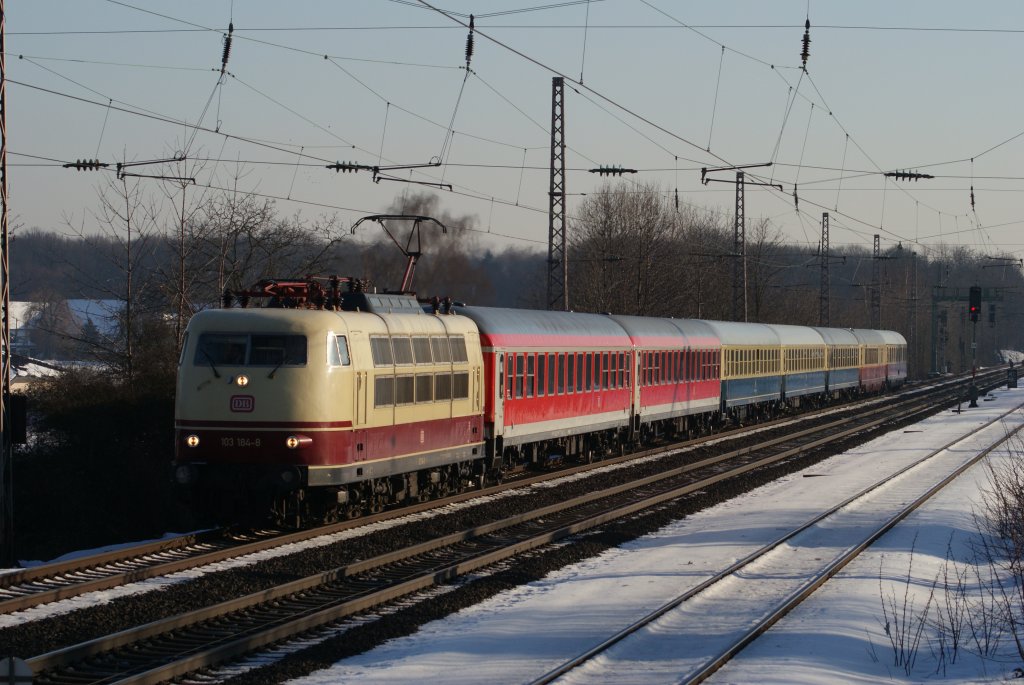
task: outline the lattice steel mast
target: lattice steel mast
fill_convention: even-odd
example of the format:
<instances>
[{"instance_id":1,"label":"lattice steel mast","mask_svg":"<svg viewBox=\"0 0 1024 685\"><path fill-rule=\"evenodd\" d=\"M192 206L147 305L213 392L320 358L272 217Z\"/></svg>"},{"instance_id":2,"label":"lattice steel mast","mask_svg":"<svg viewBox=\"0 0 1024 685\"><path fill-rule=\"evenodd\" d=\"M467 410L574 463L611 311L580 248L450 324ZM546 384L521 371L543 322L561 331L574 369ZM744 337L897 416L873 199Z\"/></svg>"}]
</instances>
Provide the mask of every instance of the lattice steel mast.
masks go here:
<instances>
[{"instance_id":1,"label":"lattice steel mast","mask_svg":"<svg viewBox=\"0 0 1024 685\"><path fill-rule=\"evenodd\" d=\"M830 281L829 262L830 258L829 235L829 213L825 211L822 215L821 248L820 253L821 263L820 286L819 315L819 325L825 327L830 326Z\"/></svg>"},{"instance_id":2,"label":"lattice steel mast","mask_svg":"<svg viewBox=\"0 0 1024 685\"><path fill-rule=\"evenodd\" d=\"M5 35L5 9L4 0L0 0L0 318L2 322L2 331L0 341L0 566L10 567L14 565L13 516L13 452L10 374L11 370L9 314L10 310L9 271L9 224L7 161Z\"/></svg>"},{"instance_id":3,"label":"lattice steel mast","mask_svg":"<svg viewBox=\"0 0 1024 685\"><path fill-rule=\"evenodd\" d=\"M737 321L747 321L746 282L745 225L745 173L737 170L736 183L734 233L733 270L732 289L733 298L732 305L732 320Z\"/></svg>"},{"instance_id":4,"label":"lattice steel mast","mask_svg":"<svg viewBox=\"0 0 1024 685\"><path fill-rule=\"evenodd\" d=\"M565 219L565 150L564 127L564 82L562 77L553 77L552 85L551 159L550 170L549 205L549 237L547 299L547 309L569 311L569 303Z\"/></svg>"}]
</instances>

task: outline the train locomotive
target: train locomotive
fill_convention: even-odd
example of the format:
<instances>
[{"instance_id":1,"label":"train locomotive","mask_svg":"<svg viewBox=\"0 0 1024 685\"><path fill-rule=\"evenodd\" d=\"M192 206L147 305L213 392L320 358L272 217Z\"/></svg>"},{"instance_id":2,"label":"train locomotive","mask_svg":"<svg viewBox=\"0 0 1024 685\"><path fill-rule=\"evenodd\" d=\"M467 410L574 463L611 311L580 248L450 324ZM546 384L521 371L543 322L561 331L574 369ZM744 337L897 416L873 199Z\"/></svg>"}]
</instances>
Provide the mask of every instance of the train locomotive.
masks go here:
<instances>
[{"instance_id":1,"label":"train locomotive","mask_svg":"<svg viewBox=\"0 0 1024 685\"><path fill-rule=\"evenodd\" d=\"M901 386L907 378L906 339L894 332L461 306L425 306L410 294L371 294L352 281L343 294L335 277L327 291L318 280L262 282L226 307L198 312L188 325L177 377L174 474L180 489L225 522L267 515L284 524L329 521L374 512L392 504L424 500L495 482L513 471L554 461L599 459L659 437L695 434L721 424L774 415L785 408Z\"/></svg>"}]
</instances>

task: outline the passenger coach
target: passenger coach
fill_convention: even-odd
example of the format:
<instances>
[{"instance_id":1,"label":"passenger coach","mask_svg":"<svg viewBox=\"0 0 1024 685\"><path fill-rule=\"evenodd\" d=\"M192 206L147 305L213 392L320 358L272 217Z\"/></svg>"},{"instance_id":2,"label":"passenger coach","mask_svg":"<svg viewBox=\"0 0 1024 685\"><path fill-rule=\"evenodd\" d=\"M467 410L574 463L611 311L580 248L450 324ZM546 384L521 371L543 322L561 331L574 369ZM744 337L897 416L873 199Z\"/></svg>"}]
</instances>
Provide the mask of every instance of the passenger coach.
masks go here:
<instances>
[{"instance_id":1,"label":"passenger coach","mask_svg":"<svg viewBox=\"0 0 1024 685\"><path fill-rule=\"evenodd\" d=\"M642 431L680 433L707 427L710 415L718 411L721 400L721 385L719 379L721 344L710 324L697 320L662 319L630 316L611 316L628 334L637 359L637 382L633 391L633 429Z\"/></svg>"},{"instance_id":2,"label":"passenger coach","mask_svg":"<svg viewBox=\"0 0 1024 685\"><path fill-rule=\"evenodd\" d=\"M505 458L514 463L560 458L568 455L589 457L617 446L630 424L634 357L630 340L623 329L607 316L578 313L470 307L456 307L456 313L477 324L489 391L484 402L484 418L493 455L500 463Z\"/></svg>"}]
</instances>

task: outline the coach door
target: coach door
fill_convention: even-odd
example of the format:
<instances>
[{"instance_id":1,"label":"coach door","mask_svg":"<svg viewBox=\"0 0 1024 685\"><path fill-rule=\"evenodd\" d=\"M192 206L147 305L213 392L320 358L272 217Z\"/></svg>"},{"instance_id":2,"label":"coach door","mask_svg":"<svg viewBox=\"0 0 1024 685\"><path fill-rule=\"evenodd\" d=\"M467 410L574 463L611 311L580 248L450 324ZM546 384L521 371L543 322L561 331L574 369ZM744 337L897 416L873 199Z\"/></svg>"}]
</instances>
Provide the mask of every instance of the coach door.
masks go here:
<instances>
[{"instance_id":1,"label":"coach door","mask_svg":"<svg viewBox=\"0 0 1024 685\"><path fill-rule=\"evenodd\" d=\"M494 352L494 358L495 362L493 366L494 379L493 414L493 427L494 435L500 435L503 431L503 413L505 393L505 383L509 381L506 377L505 354Z\"/></svg>"},{"instance_id":2,"label":"coach door","mask_svg":"<svg viewBox=\"0 0 1024 685\"><path fill-rule=\"evenodd\" d=\"M634 432L638 432L641 424L641 403L640 399L641 377L641 361L642 355L640 349L634 348L631 352L627 352L627 356L630 360L632 372L630 391L631 395L631 427Z\"/></svg>"}]
</instances>

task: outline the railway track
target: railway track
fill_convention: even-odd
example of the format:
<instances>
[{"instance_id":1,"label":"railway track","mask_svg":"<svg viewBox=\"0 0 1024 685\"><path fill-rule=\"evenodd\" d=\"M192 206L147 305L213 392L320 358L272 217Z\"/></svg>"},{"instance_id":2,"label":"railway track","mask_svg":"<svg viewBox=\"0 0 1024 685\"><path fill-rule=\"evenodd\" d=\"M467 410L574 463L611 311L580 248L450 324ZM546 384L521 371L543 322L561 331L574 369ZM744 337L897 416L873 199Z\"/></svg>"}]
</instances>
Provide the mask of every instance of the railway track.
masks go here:
<instances>
[{"instance_id":1,"label":"railway track","mask_svg":"<svg viewBox=\"0 0 1024 685\"><path fill-rule=\"evenodd\" d=\"M836 440L840 440L933 410L937 402L955 402L960 390L947 388L945 401L930 394L908 398L898 409L886 402L855 417L841 415L828 423L767 441L757 448L747 447L690 463L654 476L627 483L332 570L268 590L35 657L29 660L39 683L131 682L136 683L160 682L215 665L385 603L612 521L674 500L740 474L797 458Z\"/></svg>"},{"instance_id":2,"label":"railway track","mask_svg":"<svg viewBox=\"0 0 1024 685\"><path fill-rule=\"evenodd\" d=\"M418 513L429 509L544 481L634 459L698 445L713 440L740 438L751 429L742 429L662 446L589 464L518 479L495 487L401 508L355 520L294 532L271 530L239 532L212 531L187 535L0 575L0 614L7 614L101 590L107 590L131 583L164 576L341 532L360 526ZM876 405L896 396L889 396L883 399L875 398L824 411L848 413L860 411L862 407ZM949 382L937 384L933 389L904 390L900 395L938 391ZM794 419L788 419L760 424L754 430L762 431ZM825 413L820 411L807 414L807 419ZM981 376L978 382L984 382L987 377ZM995 372L994 377L1001 377L1001 372Z\"/></svg>"},{"instance_id":3,"label":"railway track","mask_svg":"<svg viewBox=\"0 0 1024 685\"><path fill-rule=\"evenodd\" d=\"M652 682L702 683L889 531L972 466L1024 430L1024 422L1008 433L1000 423L1018 410L1014 407L971 435L950 442L857 493L761 547L578 656L532 681L532 685L544 685L561 680L581 679L588 683L617 682L638 665L633 655L644 654L643 670ZM663 644L671 642L674 658L668 659L661 670L652 661L650 654L667 653ZM928 466L943 475L922 493L920 479L928 477ZM901 477L913 473L916 481ZM968 450L974 455L965 459L963 453ZM751 590L751 583L758 583L758 591ZM848 523L856 516L856 526Z\"/></svg>"}]
</instances>

